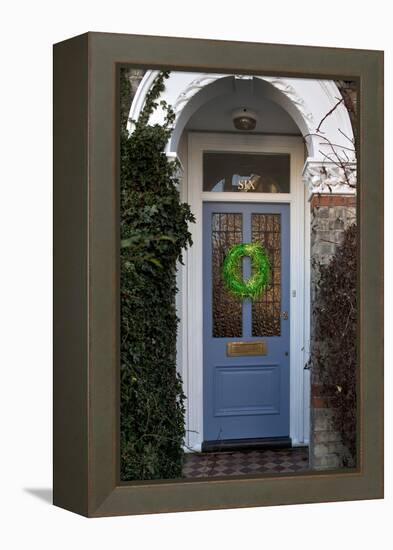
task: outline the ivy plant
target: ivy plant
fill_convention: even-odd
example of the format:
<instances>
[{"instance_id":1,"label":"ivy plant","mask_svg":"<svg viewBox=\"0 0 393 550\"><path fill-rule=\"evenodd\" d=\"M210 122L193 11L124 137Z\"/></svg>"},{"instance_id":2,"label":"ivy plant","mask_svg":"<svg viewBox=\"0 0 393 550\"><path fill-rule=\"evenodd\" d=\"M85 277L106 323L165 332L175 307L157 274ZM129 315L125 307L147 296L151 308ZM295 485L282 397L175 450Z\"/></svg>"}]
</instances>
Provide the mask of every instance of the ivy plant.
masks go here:
<instances>
[{"instance_id":1,"label":"ivy plant","mask_svg":"<svg viewBox=\"0 0 393 550\"><path fill-rule=\"evenodd\" d=\"M147 96L144 107L130 135L126 127L127 118L122 111L120 184L121 190L120 214L121 249L120 258L121 345L120 350L121 373L120 392L121 480L165 479L181 477L185 431L184 412L184 396L181 379L176 369L176 342L178 322L175 301L177 264L182 261L182 251L192 244L188 224L195 221L188 204L181 202L178 189L178 161L169 159L164 150L172 132L175 116L171 107L159 98L170 72L160 72ZM150 115L160 105L165 114L164 124L149 125ZM127 79L122 77L121 101L127 92Z\"/></svg>"}]
</instances>

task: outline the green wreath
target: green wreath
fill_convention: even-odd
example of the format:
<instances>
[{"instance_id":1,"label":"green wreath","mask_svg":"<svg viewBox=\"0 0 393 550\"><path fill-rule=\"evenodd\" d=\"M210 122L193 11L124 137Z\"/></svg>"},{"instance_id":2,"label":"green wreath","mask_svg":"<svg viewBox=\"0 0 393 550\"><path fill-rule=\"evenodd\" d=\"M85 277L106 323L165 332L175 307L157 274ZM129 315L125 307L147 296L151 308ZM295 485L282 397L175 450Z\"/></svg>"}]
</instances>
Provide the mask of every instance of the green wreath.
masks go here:
<instances>
[{"instance_id":1,"label":"green wreath","mask_svg":"<svg viewBox=\"0 0 393 550\"><path fill-rule=\"evenodd\" d=\"M270 279L270 263L265 248L259 243L236 244L230 248L224 260L222 270L222 274L227 287L234 295L240 298L244 298L248 297L255 300L266 288ZM252 273L249 279L245 281L242 274L242 264L241 260L245 256L251 257Z\"/></svg>"}]
</instances>

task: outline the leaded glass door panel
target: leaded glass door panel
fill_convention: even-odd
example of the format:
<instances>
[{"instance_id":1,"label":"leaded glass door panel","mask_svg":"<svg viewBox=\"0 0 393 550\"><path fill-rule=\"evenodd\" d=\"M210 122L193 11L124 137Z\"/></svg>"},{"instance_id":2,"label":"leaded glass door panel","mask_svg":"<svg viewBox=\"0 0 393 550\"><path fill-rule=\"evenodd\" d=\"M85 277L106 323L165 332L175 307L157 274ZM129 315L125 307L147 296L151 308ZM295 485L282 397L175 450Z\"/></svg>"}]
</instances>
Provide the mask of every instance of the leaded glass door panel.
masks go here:
<instances>
[{"instance_id":1,"label":"leaded glass door panel","mask_svg":"<svg viewBox=\"0 0 393 550\"><path fill-rule=\"evenodd\" d=\"M289 205L283 204L231 203L204 203L203 224L203 271L204 349L204 442L282 437L289 437L289 295L290 271Z\"/></svg>"}]
</instances>

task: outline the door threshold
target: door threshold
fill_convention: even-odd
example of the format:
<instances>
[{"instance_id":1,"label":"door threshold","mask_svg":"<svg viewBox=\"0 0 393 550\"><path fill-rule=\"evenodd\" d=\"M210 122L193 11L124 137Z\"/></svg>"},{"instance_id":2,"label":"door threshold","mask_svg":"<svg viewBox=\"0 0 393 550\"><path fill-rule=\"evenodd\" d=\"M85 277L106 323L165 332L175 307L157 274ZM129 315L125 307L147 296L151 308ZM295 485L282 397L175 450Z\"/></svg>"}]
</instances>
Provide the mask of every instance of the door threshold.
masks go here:
<instances>
[{"instance_id":1,"label":"door threshold","mask_svg":"<svg viewBox=\"0 0 393 550\"><path fill-rule=\"evenodd\" d=\"M254 450L265 450L287 448L292 448L292 442L290 437L274 437L272 438L260 438L240 439L214 440L204 441L202 444L202 452L214 452Z\"/></svg>"}]
</instances>

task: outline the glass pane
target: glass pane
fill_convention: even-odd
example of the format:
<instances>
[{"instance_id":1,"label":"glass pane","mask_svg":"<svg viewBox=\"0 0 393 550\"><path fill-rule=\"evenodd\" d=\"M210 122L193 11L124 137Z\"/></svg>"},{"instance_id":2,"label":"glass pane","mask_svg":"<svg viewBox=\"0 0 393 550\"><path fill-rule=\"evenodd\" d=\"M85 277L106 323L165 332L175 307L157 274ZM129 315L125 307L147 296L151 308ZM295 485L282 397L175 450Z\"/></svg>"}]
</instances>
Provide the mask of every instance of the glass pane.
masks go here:
<instances>
[{"instance_id":1,"label":"glass pane","mask_svg":"<svg viewBox=\"0 0 393 550\"><path fill-rule=\"evenodd\" d=\"M265 248L268 254L271 269L270 282L266 290L257 300L253 301L252 308L252 336L280 336L281 332L280 313L281 315L281 218L280 214L252 214L252 241L261 243Z\"/></svg>"},{"instance_id":2,"label":"glass pane","mask_svg":"<svg viewBox=\"0 0 393 550\"><path fill-rule=\"evenodd\" d=\"M226 289L222 276L222 267L225 256L230 247L234 245L242 242L242 214L234 213L213 213L212 218L212 270L213 292L213 337L242 337L242 303Z\"/></svg>"},{"instance_id":3,"label":"glass pane","mask_svg":"<svg viewBox=\"0 0 393 550\"><path fill-rule=\"evenodd\" d=\"M214 192L235 192L290 193L290 154L261 154L214 152L205 152L203 156L203 190Z\"/></svg>"}]
</instances>

